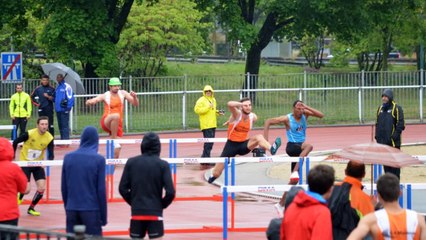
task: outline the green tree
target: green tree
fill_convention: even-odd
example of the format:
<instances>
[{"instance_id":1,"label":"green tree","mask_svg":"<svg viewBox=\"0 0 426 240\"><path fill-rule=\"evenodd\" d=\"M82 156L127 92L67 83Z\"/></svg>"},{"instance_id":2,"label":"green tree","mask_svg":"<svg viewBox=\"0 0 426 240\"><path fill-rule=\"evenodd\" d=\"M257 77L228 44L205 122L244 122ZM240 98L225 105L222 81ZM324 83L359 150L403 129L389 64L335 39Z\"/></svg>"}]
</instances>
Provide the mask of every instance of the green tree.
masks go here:
<instances>
[{"instance_id":1,"label":"green tree","mask_svg":"<svg viewBox=\"0 0 426 240\"><path fill-rule=\"evenodd\" d=\"M305 36L321 36L326 30L331 34L336 32L343 37L349 36L352 30L349 27L352 23L358 21L359 15L357 14L358 4L363 0L351 1L327 0L302 0L298 1L278 0L241 0L237 1L223 0L212 1L204 0L197 0L198 5L205 7L209 2L213 4L215 11L218 15L218 19L228 36L228 39L235 41L240 40L244 49L247 51L247 58L245 67L245 71L255 75L247 82L245 81L243 88L248 89L255 89L257 86L257 75L259 71L262 50L269 44L272 39L279 40L284 38L292 40L301 39ZM254 92L246 94L254 100L255 94Z\"/></svg>"},{"instance_id":2,"label":"green tree","mask_svg":"<svg viewBox=\"0 0 426 240\"><path fill-rule=\"evenodd\" d=\"M199 23L203 16L201 12L195 9L196 4L189 0L159 0L156 4L152 5L146 4L139 5L137 4L133 6L129 16L128 21L123 31L118 45L120 62L125 73L137 76L156 76L163 69L166 56L175 53L181 53L185 55L200 54L205 46L201 32L208 25Z\"/></svg>"},{"instance_id":3,"label":"green tree","mask_svg":"<svg viewBox=\"0 0 426 240\"><path fill-rule=\"evenodd\" d=\"M308 35L304 37L299 42L300 48L301 46L301 51L308 63L309 67L313 68L314 69L320 69L323 63L323 54L325 45L325 41L324 36L310 36Z\"/></svg>"},{"instance_id":4,"label":"green tree","mask_svg":"<svg viewBox=\"0 0 426 240\"><path fill-rule=\"evenodd\" d=\"M0 0L1 11L0 18L0 30L3 29L4 25L8 25L12 27L8 30L11 30L13 34L19 33L22 29L26 27L27 23L27 20L25 16L26 11L31 5L31 0L16 0L10 1L4 0Z\"/></svg>"},{"instance_id":5,"label":"green tree","mask_svg":"<svg viewBox=\"0 0 426 240\"><path fill-rule=\"evenodd\" d=\"M40 50L40 45L37 40L43 26L43 22L39 21L31 15L31 11L27 11L23 18L25 22L25 28L20 28L18 32L16 24L13 21L8 23L3 24L2 30L0 28L0 51L4 52L9 51L22 52L23 56L24 78L28 79L35 78L39 78L42 73L40 66L41 62L40 58L36 57Z\"/></svg>"},{"instance_id":6,"label":"green tree","mask_svg":"<svg viewBox=\"0 0 426 240\"><path fill-rule=\"evenodd\" d=\"M55 60L64 61L77 60L81 62L85 77L98 77L97 67L109 65L112 73L118 74L118 64L113 61L116 52L115 45L119 40L120 35L126 21L134 0L111 0L107 1L95 0L37 0L40 4L38 11L39 17L47 19L46 26L41 37L41 41L45 46L49 56Z\"/></svg>"}]
</instances>

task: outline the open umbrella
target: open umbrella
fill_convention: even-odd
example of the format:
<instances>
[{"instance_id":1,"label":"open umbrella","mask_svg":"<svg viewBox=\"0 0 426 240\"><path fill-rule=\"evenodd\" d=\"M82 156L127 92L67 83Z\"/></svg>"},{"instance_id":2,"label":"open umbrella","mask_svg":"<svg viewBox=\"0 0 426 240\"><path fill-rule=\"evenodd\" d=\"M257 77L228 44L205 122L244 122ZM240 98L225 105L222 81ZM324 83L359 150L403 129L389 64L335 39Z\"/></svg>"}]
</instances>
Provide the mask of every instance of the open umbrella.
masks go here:
<instances>
[{"instance_id":1,"label":"open umbrella","mask_svg":"<svg viewBox=\"0 0 426 240\"><path fill-rule=\"evenodd\" d=\"M80 94L85 94L85 89L81 80L80 76L74 71L70 68L61 63L47 63L42 65L43 72L47 75L48 75L50 79L55 80L58 74L62 74L64 77L65 82L69 84L72 88L75 94L79 95Z\"/></svg>"},{"instance_id":2,"label":"open umbrella","mask_svg":"<svg viewBox=\"0 0 426 240\"><path fill-rule=\"evenodd\" d=\"M420 160L409 155L396 148L390 147L390 146L373 142L363 144L358 144L350 146L330 155L325 159L328 160L340 161L345 160L354 161L366 164L380 164L388 166L400 168L417 164L423 164Z\"/></svg>"},{"instance_id":3,"label":"open umbrella","mask_svg":"<svg viewBox=\"0 0 426 240\"><path fill-rule=\"evenodd\" d=\"M380 164L388 166L401 168L402 167L414 165L423 163L420 160L409 155L396 148L390 147L390 146L373 142L363 144L358 144L350 146L328 156L325 160L338 161L353 161L362 163L367 164L371 164L371 168L373 168L373 164ZM373 185L373 171L371 171L371 185ZM371 194L373 191L373 186L371 186Z\"/></svg>"}]
</instances>

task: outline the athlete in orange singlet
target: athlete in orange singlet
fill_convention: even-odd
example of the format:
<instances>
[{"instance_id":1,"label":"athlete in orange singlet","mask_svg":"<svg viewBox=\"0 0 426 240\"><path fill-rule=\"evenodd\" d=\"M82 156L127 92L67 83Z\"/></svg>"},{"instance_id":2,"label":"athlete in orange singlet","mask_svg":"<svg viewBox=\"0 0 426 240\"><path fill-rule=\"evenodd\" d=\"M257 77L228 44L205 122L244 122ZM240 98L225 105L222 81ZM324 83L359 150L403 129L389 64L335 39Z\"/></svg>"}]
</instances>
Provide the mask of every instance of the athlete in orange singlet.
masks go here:
<instances>
[{"instance_id":1,"label":"athlete in orange singlet","mask_svg":"<svg viewBox=\"0 0 426 240\"><path fill-rule=\"evenodd\" d=\"M230 158L238 155L242 156L247 154L258 146L269 151L273 156L281 145L281 139L277 138L272 146L261 134L249 137L249 132L251 129L253 124L257 119L257 115L251 112L252 108L251 100L248 98L244 98L239 101L229 101L227 105L232 115L228 122L229 122L228 131L228 139L225 145L222 153L220 157L226 157ZM225 166L224 163L216 163L208 180L209 183L213 183L213 181L221 175Z\"/></svg>"},{"instance_id":2,"label":"athlete in orange singlet","mask_svg":"<svg viewBox=\"0 0 426 240\"><path fill-rule=\"evenodd\" d=\"M134 106L139 106L139 101L135 92L131 91L130 93L124 90L120 90L121 82L118 78L111 78L108 83L109 87L109 91L94 98L90 99L86 101L86 105L90 106L102 101L104 102L104 113L102 117L100 122L103 130L109 133L112 140L123 136L122 124L123 120L123 115L124 101L125 99ZM118 143L114 145L116 146L114 157L117 158L119 157L121 147Z\"/></svg>"},{"instance_id":3,"label":"athlete in orange singlet","mask_svg":"<svg viewBox=\"0 0 426 240\"><path fill-rule=\"evenodd\" d=\"M362 240L369 234L373 240L422 240L426 239L426 224L423 216L412 210L403 209L399 204L399 198L401 193L399 180L397 176L391 173L386 173L377 179L377 189L379 202L383 204L383 208L367 215L360 220L357 227L351 233L347 239L352 240Z\"/></svg>"}]
</instances>

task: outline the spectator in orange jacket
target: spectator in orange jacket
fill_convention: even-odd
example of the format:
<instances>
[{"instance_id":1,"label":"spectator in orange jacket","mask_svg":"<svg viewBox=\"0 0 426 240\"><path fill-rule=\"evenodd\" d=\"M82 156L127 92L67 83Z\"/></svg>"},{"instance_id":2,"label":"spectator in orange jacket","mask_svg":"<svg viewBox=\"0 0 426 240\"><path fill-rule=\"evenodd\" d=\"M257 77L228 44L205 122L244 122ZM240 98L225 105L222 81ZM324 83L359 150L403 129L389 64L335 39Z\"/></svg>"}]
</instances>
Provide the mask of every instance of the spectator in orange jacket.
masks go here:
<instances>
[{"instance_id":1,"label":"spectator in orange jacket","mask_svg":"<svg viewBox=\"0 0 426 240\"><path fill-rule=\"evenodd\" d=\"M351 207L357 210L358 214L361 218L369 213L374 212L374 201L372 197L371 197L363 191L362 180L365 176L365 164L352 161L350 161L347 165L345 172L346 177L344 178L343 182L346 182L352 185L350 192L350 197Z\"/></svg>"}]
</instances>

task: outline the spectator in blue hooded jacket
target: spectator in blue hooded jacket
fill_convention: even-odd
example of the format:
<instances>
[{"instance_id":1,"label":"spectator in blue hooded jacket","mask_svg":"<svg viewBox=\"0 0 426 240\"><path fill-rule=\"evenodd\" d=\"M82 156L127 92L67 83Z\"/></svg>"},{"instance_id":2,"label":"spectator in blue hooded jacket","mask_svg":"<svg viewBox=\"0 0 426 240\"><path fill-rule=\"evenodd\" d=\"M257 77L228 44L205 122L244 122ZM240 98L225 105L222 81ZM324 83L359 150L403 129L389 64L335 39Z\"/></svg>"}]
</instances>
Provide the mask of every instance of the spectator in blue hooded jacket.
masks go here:
<instances>
[{"instance_id":1,"label":"spectator in blue hooded jacket","mask_svg":"<svg viewBox=\"0 0 426 240\"><path fill-rule=\"evenodd\" d=\"M66 83L63 74L58 74L56 78L58 84L56 89L55 98L55 109L57 117L59 130L60 132L61 140L66 140L70 138L70 132L69 123L70 117L69 117L71 110L74 105L74 94L72 89L70 85Z\"/></svg>"},{"instance_id":2,"label":"spectator in blue hooded jacket","mask_svg":"<svg viewBox=\"0 0 426 240\"><path fill-rule=\"evenodd\" d=\"M106 193L105 170L105 158L98 153L99 139L97 129L92 126L88 126L83 131L81 136L80 147L76 150L65 155L63 163L61 188L62 196L66 213L66 231L73 234L75 225L86 225L86 234L102 236L102 226L107 225L107 206Z\"/></svg>"}]
</instances>

